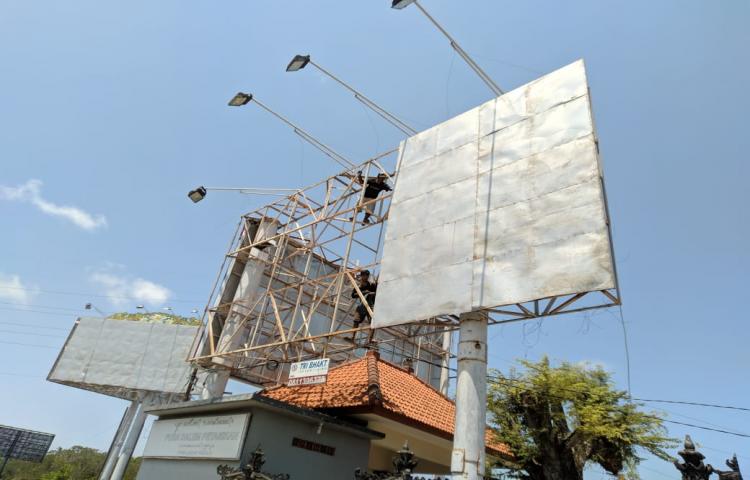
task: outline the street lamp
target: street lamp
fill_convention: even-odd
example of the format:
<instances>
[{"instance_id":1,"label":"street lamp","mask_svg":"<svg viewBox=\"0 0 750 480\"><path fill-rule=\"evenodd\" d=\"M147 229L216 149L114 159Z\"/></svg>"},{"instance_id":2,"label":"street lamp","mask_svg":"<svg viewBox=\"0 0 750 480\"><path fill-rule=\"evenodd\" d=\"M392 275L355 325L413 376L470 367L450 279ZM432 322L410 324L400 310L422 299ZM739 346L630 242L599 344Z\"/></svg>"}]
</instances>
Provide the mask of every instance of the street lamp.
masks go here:
<instances>
[{"instance_id":1,"label":"street lamp","mask_svg":"<svg viewBox=\"0 0 750 480\"><path fill-rule=\"evenodd\" d=\"M287 66L286 71L291 72L299 71L309 64L315 67L322 73L341 85L353 94L355 98L407 135L412 136L418 133L414 129L392 114L381 107L364 95L313 61L309 55L296 55Z\"/></svg>"},{"instance_id":2,"label":"street lamp","mask_svg":"<svg viewBox=\"0 0 750 480\"><path fill-rule=\"evenodd\" d=\"M203 186L199 186L199 187L193 190L192 190L188 193L188 197L195 203L197 203L204 199L207 193L207 189Z\"/></svg>"},{"instance_id":3,"label":"street lamp","mask_svg":"<svg viewBox=\"0 0 750 480\"><path fill-rule=\"evenodd\" d=\"M482 70L479 66L468 54L434 18L423 8L417 0L393 0L392 4L392 8L401 10L413 3L450 42L451 46L475 72L493 92L496 96L500 96L505 92L497 85L487 73Z\"/></svg>"},{"instance_id":4,"label":"street lamp","mask_svg":"<svg viewBox=\"0 0 750 480\"><path fill-rule=\"evenodd\" d=\"M242 92L238 92L228 103L229 106L244 106L252 100L252 94L247 94Z\"/></svg>"},{"instance_id":5,"label":"street lamp","mask_svg":"<svg viewBox=\"0 0 750 480\"><path fill-rule=\"evenodd\" d=\"M416 0L393 0L392 4L392 8L397 9L402 9L406 7L415 1Z\"/></svg>"},{"instance_id":6,"label":"street lamp","mask_svg":"<svg viewBox=\"0 0 750 480\"><path fill-rule=\"evenodd\" d=\"M296 189L270 188L245 187L241 188L208 187L200 186L188 193L188 197L195 203L197 203L205 198L207 191L235 191L243 194L254 195L287 196L288 196L300 190Z\"/></svg>"},{"instance_id":7,"label":"street lamp","mask_svg":"<svg viewBox=\"0 0 750 480\"><path fill-rule=\"evenodd\" d=\"M290 72L297 71L305 67L310 61L310 56L308 55L305 56L301 55L296 55L291 61L287 67L285 71Z\"/></svg>"},{"instance_id":8,"label":"street lamp","mask_svg":"<svg viewBox=\"0 0 750 480\"><path fill-rule=\"evenodd\" d=\"M292 128L295 133L329 157L347 169L355 168L355 164L326 145L321 142L304 130L294 124L286 118L273 110L261 102L251 94L239 92L229 101L228 105L237 107L246 105L252 101L265 110Z\"/></svg>"}]
</instances>

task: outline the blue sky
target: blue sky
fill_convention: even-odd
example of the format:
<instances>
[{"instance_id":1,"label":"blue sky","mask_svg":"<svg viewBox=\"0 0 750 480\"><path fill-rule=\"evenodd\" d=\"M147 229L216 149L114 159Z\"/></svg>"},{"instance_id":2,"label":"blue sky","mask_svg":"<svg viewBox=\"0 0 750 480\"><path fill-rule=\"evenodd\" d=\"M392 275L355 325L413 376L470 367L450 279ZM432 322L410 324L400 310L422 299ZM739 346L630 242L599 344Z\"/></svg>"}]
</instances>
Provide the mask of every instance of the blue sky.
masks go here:
<instances>
[{"instance_id":1,"label":"blue sky","mask_svg":"<svg viewBox=\"0 0 750 480\"><path fill-rule=\"evenodd\" d=\"M344 91L312 71L285 74L284 66L295 53L306 53L420 130L488 100L492 95L417 10L392 11L387 0L361 2L307 1L242 2L144 1L117 2L0 0L0 249L0 382L0 422L57 433L56 445L82 444L106 449L125 402L44 382L65 333L86 301L105 312L132 309L140 302L186 314L202 308L239 215L261 204L257 198L215 193L197 206L184 196L195 185L287 187L309 184L336 171L336 166L257 108L229 109L225 102L238 90L250 91L350 158L362 159L397 145L399 132L367 112ZM423 0L429 9L504 89L511 89L582 57L586 60L604 163L631 351L632 388L635 396L749 406L747 312L743 307L748 283L748 133L750 69L748 62L750 3L738 0L520 2ZM514 358L590 361L605 365L624 389L626 366L618 311L492 328L490 354L492 367L506 369ZM750 466L750 439L670 425L675 437L691 433L714 465L735 451ZM750 433L750 413L668 405L673 420ZM644 479L679 478L671 465L649 460L642 472Z\"/></svg>"}]
</instances>

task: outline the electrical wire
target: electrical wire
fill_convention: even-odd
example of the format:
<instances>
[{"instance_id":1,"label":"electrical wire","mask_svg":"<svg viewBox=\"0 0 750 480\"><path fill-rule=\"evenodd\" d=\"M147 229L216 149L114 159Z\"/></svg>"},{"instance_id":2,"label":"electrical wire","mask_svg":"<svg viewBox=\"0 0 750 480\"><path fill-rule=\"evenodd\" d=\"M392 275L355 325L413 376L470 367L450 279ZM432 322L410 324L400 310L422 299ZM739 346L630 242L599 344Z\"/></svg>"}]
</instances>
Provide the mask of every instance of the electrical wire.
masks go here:
<instances>
[{"instance_id":1,"label":"electrical wire","mask_svg":"<svg viewBox=\"0 0 750 480\"><path fill-rule=\"evenodd\" d=\"M689 423L666 419L653 415L644 414L645 417L659 420L668 423L694 428L746 438L750 438L750 434L729 431L722 429L707 427ZM508 382L525 383L533 385L533 382L521 379L517 379L494 377L488 376L488 381L495 383ZM570 389L564 388L558 388L561 390L583 395L588 395L591 393L581 390ZM568 400L564 397L548 394L552 398L556 398L560 400Z\"/></svg>"},{"instance_id":2,"label":"electrical wire","mask_svg":"<svg viewBox=\"0 0 750 480\"><path fill-rule=\"evenodd\" d=\"M623 313L622 305L621 302L619 306L620 322L623 333L624 350L626 359L626 366L627 388L628 396L632 398L631 379L631 370L630 355L628 335Z\"/></svg>"},{"instance_id":3,"label":"electrical wire","mask_svg":"<svg viewBox=\"0 0 750 480\"><path fill-rule=\"evenodd\" d=\"M71 312L69 313L56 312L35 310L23 309L17 309L5 307L0 307L0 310L18 312L22 312L42 314L50 315L55 316L63 316L68 318L77 316L77 314Z\"/></svg>"},{"instance_id":4,"label":"electrical wire","mask_svg":"<svg viewBox=\"0 0 750 480\"><path fill-rule=\"evenodd\" d=\"M0 286L0 290L3 289L18 290L59 295L84 296L96 298L108 298L117 299L134 300L139 301L140 299L136 297L116 295L110 295L76 292L49 290L44 290L33 288L20 287ZM180 299L173 299L169 302L178 303L191 303L195 304L196 302L200 303L203 301Z\"/></svg>"},{"instance_id":5,"label":"electrical wire","mask_svg":"<svg viewBox=\"0 0 750 480\"><path fill-rule=\"evenodd\" d=\"M45 377L41 375L22 374L11 372L0 372L0 375L7 376L25 377L30 378L42 379Z\"/></svg>"},{"instance_id":6,"label":"electrical wire","mask_svg":"<svg viewBox=\"0 0 750 480\"><path fill-rule=\"evenodd\" d=\"M48 345L29 344L25 343L17 342L12 342L4 341L0 340L0 343L5 344L22 346L42 348L59 349L59 347Z\"/></svg>"},{"instance_id":7,"label":"electrical wire","mask_svg":"<svg viewBox=\"0 0 750 480\"><path fill-rule=\"evenodd\" d=\"M750 411L750 408L744 407L724 405L710 403L689 401L668 400L660 399L651 399L632 397L631 400L636 401L654 403L664 403L685 405L707 407L745 411ZM538 371L542 371L541 368L534 365L526 365L527 367ZM569 391L576 393L586 393L569 389L568 388ZM513 362L509 360L496 357L494 357L511 363ZM488 378L493 378L492 375L488 375Z\"/></svg>"},{"instance_id":8,"label":"electrical wire","mask_svg":"<svg viewBox=\"0 0 750 480\"><path fill-rule=\"evenodd\" d=\"M0 322L1 325L20 326L20 327L37 328L43 329L60 330L67 331L71 328L61 327L57 327L38 324L17 323L13 322Z\"/></svg>"},{"instance_id":9,"label":"electrical wire","mask_svg":"<svg viewBox=\"0 0 750 480\"><path fill-rule=\"evenodd\" d=\"M56 310L63 310L75 312L80 312L84 308L72 308L66 307L50 306L30 304L22 303L8 302L4 302L0 301L0 304L14 306L25 307L40 308Z\"/></svg>"},{"instance_id":10,"label":"electrical wire","mask_svg":"<svg viewBox=\"0 0 750 480\"><path fill-rule=\"evenodd\" d=\"M684 405L706 407L714 408L735 410L742 411L750 411L750 408L741 407L715 404L698 402L682 401L670 400L652 399L638 398L633 398L633 400L644 402L655 403L663 403Z\"/></svg>"},{"instance_id":11,"label":"electrical wire","mask_svg":"<svg viewBox=\"0 0 750 480\"><path fill-rule=\"evenodd\" d=\"M56 338L66 338L66 336L62 335L56 335L46 334L31 332L20 332L5 330L0 330L0 333L20 335L36 336L40 336Z\"/></svg>"}]
</instances>

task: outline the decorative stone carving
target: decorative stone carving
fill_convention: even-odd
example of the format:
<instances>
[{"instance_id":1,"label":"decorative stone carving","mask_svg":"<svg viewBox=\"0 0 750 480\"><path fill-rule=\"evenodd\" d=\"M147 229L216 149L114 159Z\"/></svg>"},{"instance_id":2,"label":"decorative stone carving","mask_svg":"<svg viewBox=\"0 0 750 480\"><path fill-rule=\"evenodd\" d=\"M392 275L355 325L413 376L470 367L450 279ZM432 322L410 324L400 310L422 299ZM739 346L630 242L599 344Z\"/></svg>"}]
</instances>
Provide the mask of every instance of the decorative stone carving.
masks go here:
<instances>
[{"instance_id":1,"label":"decorative stone carving","mask_svg":"<svg viewBox=\"0 0 750 480\"><path fill-rule=\"evenodd\" d=\"M732 471L724 471L714 470L719 475L719 480L743 480L743 478L739 468L739 465L735 454L732 459L726 460L726 464Z\"/></svg>"},{"instance_id":2,"label":"decorative stone carving","mask_svg":"<svg viewBox=\"0 0 750 480\"><path fill-rule=\"evenodd\" d=\"M261 472L262 467L265 462L265 455L259 445L251 455L250 462L240 469L236 469L227 465L219 465L217 468L217 473L221 478L221 480L290 480L289 474L272 474Z\"/></svg>"},{"instance_id":3,"label":"decorative stone carving","mask_svg":"<svg viewBox=\"0 0 750 480\"><path fill-rule=\"evenodd\" d=\"M364 472L360 469L355 469L355 480L416 480L411 474L419 462L415 457L413 452L409 448L407 441L404 445L397 453L399 455L393 458L393 464L396 470L394 473L372 473Z\"/></svg>"},{"instance_id":4,"label":"decorative stone carving","mask_svg":"<svg viewBox=\"0 0 750 480\"><path fill-rule=\"evenodd\" d=\"M713 473L717 473L720 480L743 480L739 467L736 455L730 460L726 460L726 465L732 470L728 471L722 471L714 469L710 464L706 465L703 463L704 455L697 451L693 442L690 436L686 434L684 445L684 449L677 453L683 458L683 462L675 461L675 467L682 473L682 480L708 480Z\"/></svg>"}]
</instances>

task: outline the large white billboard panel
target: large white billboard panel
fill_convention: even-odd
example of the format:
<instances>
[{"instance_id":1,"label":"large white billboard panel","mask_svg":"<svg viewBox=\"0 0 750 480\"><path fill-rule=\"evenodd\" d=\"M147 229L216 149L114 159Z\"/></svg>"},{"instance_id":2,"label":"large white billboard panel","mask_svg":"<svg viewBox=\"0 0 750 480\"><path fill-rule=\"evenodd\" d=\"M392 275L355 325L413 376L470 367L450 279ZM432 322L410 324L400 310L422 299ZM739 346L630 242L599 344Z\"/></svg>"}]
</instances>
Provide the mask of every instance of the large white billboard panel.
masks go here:
<instances>
[{"instance_id":1,"label":"large white billboard panel","mask_svg":"<svg viewBox=\"0 0 750 480\"><path fill-rule=\"evenodd\" d=\"M51 381L127 399L134 399L139 393L148 392L167 394L180 394L185 392L192 368L186 360L198 329L194 326L166 324L99 318L80 318L60 353L48 377Z\"/></svg>"},{"instance_id":2,"label":"large white billboard panel","mask_svg":"<svg viewBox=\"0 0 750 480\"><path fill-rule=\"evenodd\" d=\"M583 61L578 61L408 139L401 145L398 175L389 215L373 326L377 328L412 322L443 314L458 314L472 310L515 304L548 297L614 288L616 284L597 146Z\"/></svg>"}]
</instances>

